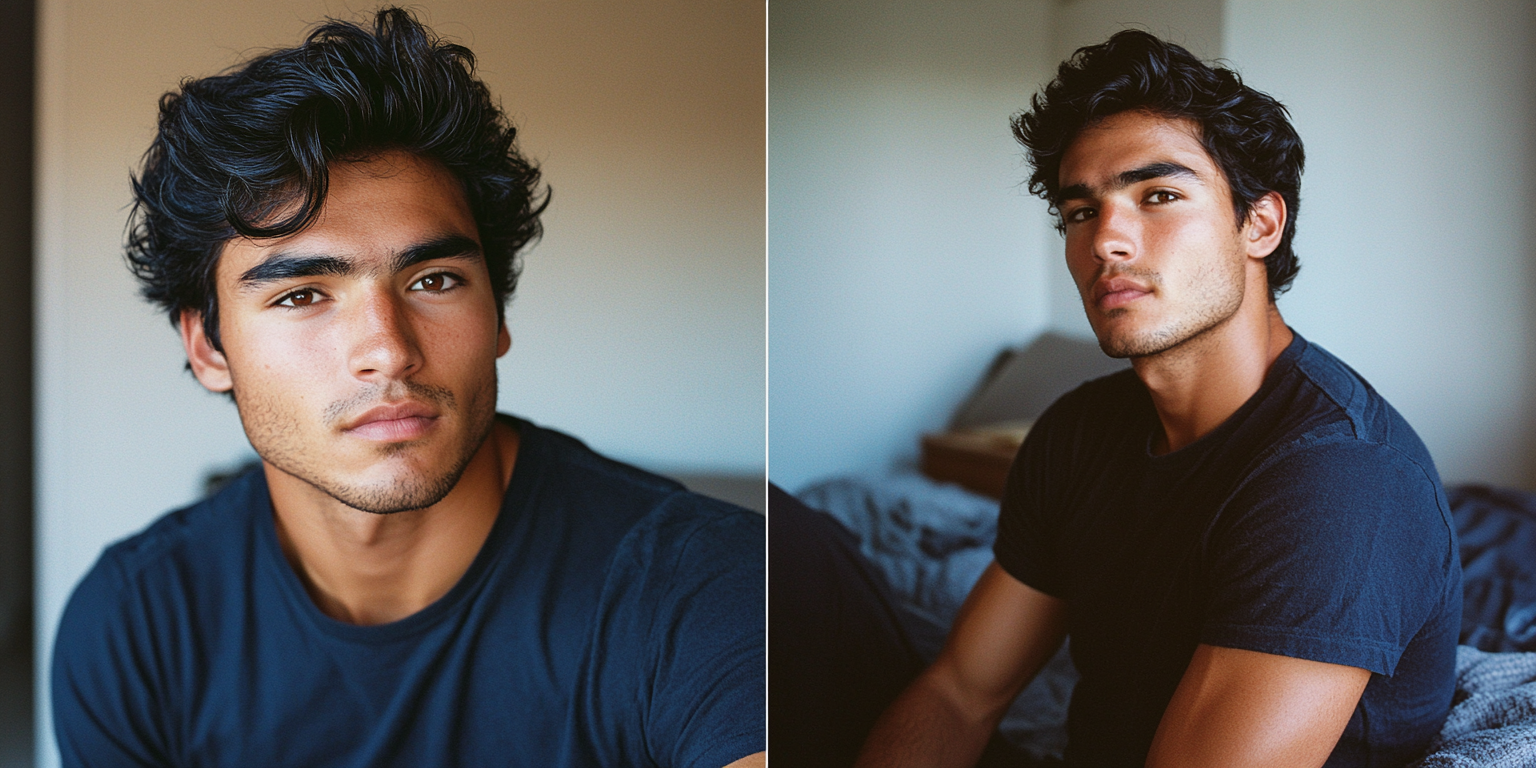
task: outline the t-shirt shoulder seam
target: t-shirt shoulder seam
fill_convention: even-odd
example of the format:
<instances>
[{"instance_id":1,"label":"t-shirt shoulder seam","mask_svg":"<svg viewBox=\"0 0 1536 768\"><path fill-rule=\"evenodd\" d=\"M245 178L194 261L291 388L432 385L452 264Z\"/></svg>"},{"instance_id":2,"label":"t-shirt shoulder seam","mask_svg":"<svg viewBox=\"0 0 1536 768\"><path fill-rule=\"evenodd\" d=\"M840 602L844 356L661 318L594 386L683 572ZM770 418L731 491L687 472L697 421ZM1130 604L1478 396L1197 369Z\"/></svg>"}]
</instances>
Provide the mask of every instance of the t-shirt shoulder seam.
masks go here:
<instances>
[{"instance_id":1,"label":"t-shirt shoulder seam","mask_svg":"<svg viewBox=\"0 0 1536 768\"><path fill-rule=\"evenodd\" d=\"M119 593L125 592L132 586L141 585L146 573L155 565L171 561L167 554L185 547L188 541L184 531L155 531L167 517L192 510L186 508L165 514L145 529L108 545L103 551L99 559L100 563L114 568Z\"/></svg>"},{"instance_id":2,"label":"t-shirt shoulder seam","mask_svg":"<svg viewBox=\"0 0 1536 768\"><path fill-rule=\"evenodd\" d=\"M1303 360L1297 359L1293 368L1304 378L1307 383L1325 396L1343 415L1348 422L1355 437L1359 439L1362 429L1358 419L1350 410L1348 404L1341 403L1330 388L1323 385L1313 374L1309 367L1303 364ZM1307 352L1315 351L1322 353L1321 349L1308 342L1308 348L1302 352L1304 357ZM1358 380L1358 376L1345 366L1351 378ZM1343 365L1337 358L1331 358L1336 362ZM1357 383L1364 384L1363 380Z\"/></svg>"}]
</instances>

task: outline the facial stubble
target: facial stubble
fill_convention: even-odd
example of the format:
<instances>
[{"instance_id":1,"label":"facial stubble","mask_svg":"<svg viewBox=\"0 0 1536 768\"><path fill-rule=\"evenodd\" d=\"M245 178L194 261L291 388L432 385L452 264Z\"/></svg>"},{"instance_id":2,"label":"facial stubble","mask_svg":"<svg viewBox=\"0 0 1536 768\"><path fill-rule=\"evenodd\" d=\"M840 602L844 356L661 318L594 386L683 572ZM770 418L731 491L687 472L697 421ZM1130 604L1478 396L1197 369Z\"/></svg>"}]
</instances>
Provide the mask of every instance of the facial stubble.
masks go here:
<instances>
[{"instance_id":1,"label":"facial stubble","mask_svg":"<svg viewBox=\"0 0 1536 768\"><path fill-rule=\"evenodd\" d=\"M1235 315L1242 305L1244 288L1242 265L1235 260L1224 260L1206 264L1185 284L1195 291L1180 303L1188 309L1160 326L1133 333L1116 334L1105 330L1096 329L1100 348L1108 357L1124 359L1162 354L1187 343L1218 327ZM1161 275L1150 271L1121 268L1112 271L1114 276L1132 277L1148 284L1157 297L1163 293L1165 283ZM1133 308L1117 308L1106 313L1106 320L1132 313ZM1085 293L1085 306L1089 300Z\"/></svg>"},{"instance_id":2,"label":"facial stubble","mask_svg":"<svg viewBox=\"0 0 1536 768\"><path fill-rule=\"evenodd\" d=\"M486 375L471 388L464 407L460 410L457 396L448 388L408 381L367 389L324 408L320 430L335 435L341 422L373 404L399 400L405 396L434 405L443 416L459 415L465 425L457 440L434 450L452 452L452 457L439 472L424 471L397 476L384 483L364 484L336 474L322 447L312 444L295 416L281 408L274 398L264 398L238 386L234 389L237 408L250 443L265 462L349 507L373 514L390 514L429 507L443 500L456 486L472 458L489 436L494 425L497 382L495 366L490 366ZM372 448L380 461L390 461L424 448L418 441L385 443Z\"/></svg>"}]
</instances>

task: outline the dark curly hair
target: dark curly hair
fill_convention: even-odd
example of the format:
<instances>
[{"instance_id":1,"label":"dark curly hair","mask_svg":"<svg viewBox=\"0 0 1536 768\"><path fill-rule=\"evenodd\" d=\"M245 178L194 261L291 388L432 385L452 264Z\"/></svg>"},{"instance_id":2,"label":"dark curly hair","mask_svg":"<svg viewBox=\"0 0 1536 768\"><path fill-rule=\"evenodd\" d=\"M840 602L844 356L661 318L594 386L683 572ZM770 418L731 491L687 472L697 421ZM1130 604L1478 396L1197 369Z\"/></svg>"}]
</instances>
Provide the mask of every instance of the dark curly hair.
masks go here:
<instances>
[{"instance_id":1,"label":"dark curly hair","mask_svg":"<svg viewBox=\"0 0 1536 768\"><path fill-rule=\"evenodd\" d=\"M158 132L132 184L135 199L128 225L127 259L145 297L167 310L174 325L184 310L198 311L211 344L222 351L214 276L223 244L235 237L271 238L294 234L314 222L327 196L329 163L361 158L395 148L438 161L461 181L477 227L501 318L519 275L518 251L541 234L539 217L549 201L548 188L539 189L539 170L517 150L515 129L474 74L474 56L467 48L440 40L402 8L378 10L372 29L332 19L316 27L298 47L270 52L224 74L186 81L160 98Z\"/></svg>"},{"instance_id":2,"label":"dark curly hair","mask_svg":"<svg viewBox=\"0 0 1536 768\"><path fill-rule=\"evenodd\" d=\"M1292 244L1299 207L1299 191L1304 162L1303 146L1282 103L1243 84L1238 74L1225 68L1208 66L1182 47L1137 29L1115 33L1106 43L1078 49L1071 58L1061 64L1055 79L1031 99L1031 109L1013 118L1013 133L1028 151L1033 170L1028 189L1049 202L1053 214L1059 214L1059 171L1062 157L1077 135L1085 128L1109 116L1131 110L1145 110L1170 117L1190 119L1199 125L1202 144L1228 182L1239 228L1247 219L1252 206L1271 190L1283 198L1287 215L1279 246L1265 260L1271 301L1290 286L1300 268Z\"/></svg>"}]
</instances>

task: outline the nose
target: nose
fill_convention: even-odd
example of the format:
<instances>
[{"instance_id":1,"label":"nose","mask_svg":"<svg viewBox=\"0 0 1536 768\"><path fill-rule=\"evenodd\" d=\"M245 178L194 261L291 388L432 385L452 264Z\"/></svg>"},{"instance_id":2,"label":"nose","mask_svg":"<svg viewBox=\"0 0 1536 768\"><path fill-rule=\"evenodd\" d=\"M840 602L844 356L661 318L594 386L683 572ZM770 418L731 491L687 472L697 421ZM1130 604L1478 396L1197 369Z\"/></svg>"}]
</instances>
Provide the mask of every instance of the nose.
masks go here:
<instances>
[{"instance_id":1,"label":"nose","mask_svg":"<svg viewBox=\"0 0 1536 768\"><path fill-rule=\"evenodd\" d=\"M349 366L354 376L370 381L387 382L405 379L420 369L423 363L420 345L403 299L386 288L367 291L354 306L346 326L349 344Z\"/></svg>"},{"instance_id":2,"label":"nose","mask_svg":"<svg viewBox=\"0 0 1536 768\"><path fill-rule=\"evenodd\" d=\"M1138 251L1140 230L1139 224L1135 214L1121 206L1105 202L1101 207L1095 220L1092 241L1092 250L1094 258L1101 262L1122 261L1134 258Z\"/></svg>"}]
</instances>

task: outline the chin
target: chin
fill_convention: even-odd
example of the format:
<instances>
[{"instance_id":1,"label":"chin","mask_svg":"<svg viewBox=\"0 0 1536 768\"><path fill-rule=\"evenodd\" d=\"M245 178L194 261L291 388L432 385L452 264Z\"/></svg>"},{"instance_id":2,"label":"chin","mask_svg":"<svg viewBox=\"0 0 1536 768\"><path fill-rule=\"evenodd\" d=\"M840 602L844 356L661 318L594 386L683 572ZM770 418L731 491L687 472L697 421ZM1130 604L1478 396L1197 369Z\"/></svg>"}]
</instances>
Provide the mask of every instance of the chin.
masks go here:
<instances>
[{"instance_id":1,"label":"chin","mask_svg":"<svg viewBox=\"0 0 1536 768\"><path fill-rule=\"evenodd\" d=\"M1179 333L1178 329L1158 328L1149 329L1102 327L1094 328L1100 349L1109 357L1120 359L1155 355L1173 348L1186 341L1188 337Z\"/></svg>"},{"instance_id":2,"label":"chin","mask_svg":"<svg viewBox=\"0 0 1536 768\"><path fill-rule=\"evenodd\" d=\"M451 440L433 439L368 445L335 445L323 456L311 450L285 450L288 446L280 442L256 447L266 462L348 507L374 514L390 514L431 507L444 499L456 486L479 447L478 443L467 439Z\"/></svg>"},{"instance_id":3,"label":"chin","mask_svg":"<svg viewBox=\"0 0 1536 768\"><path fill-rule=\"evenodd\" d=\"M413 478L411 482L347 489L340 495L333 493L333 497L350 507L373 514L383 515L428 508L442 501L457 484L459 477L455 475L451 477L440 477L435 479Z\"/></svg>"},{"instance_id":4,"label":"chin","mask_svg":"<svg viewBox=\"0 0 1536 768\"><path fill-rule=\"evenodd\" d=\"M443 500L457 485L468 463L466 459L448 467L419 468L415 467L395 467L390 471L357 473L347 478L318 478L299 477L325 494L350 507L373 514L391 514L430 507Z\"/></svg>"}]
</instances>

